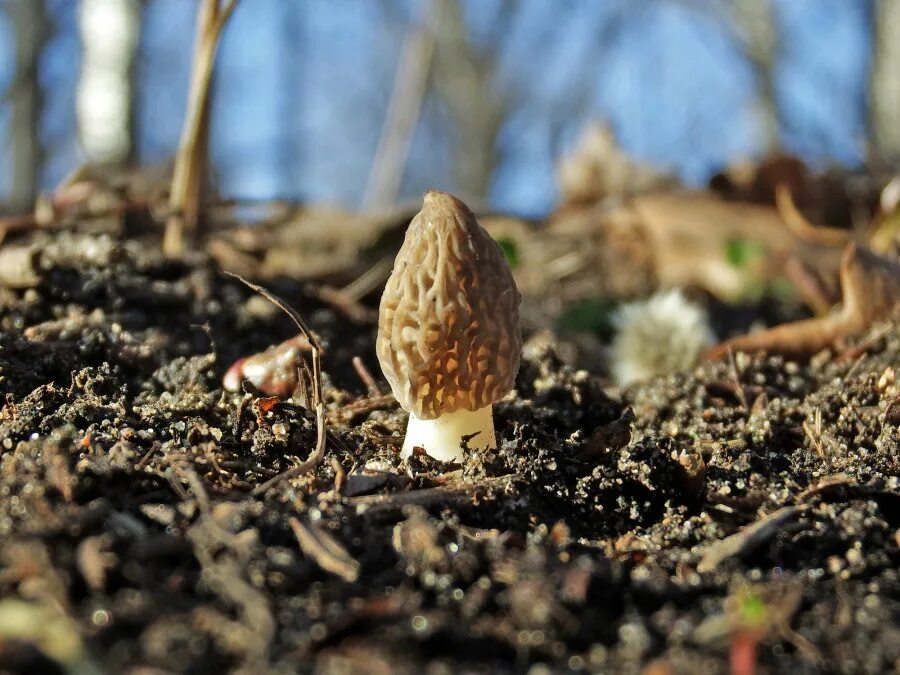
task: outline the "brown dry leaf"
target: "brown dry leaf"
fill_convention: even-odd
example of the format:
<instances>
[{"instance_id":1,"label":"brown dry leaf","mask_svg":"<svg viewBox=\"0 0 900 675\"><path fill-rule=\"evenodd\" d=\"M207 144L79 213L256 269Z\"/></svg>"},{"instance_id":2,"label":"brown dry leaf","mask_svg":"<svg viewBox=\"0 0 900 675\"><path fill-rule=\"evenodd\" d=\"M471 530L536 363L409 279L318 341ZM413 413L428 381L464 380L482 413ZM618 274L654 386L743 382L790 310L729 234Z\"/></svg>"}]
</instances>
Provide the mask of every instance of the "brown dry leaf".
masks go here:
<instances>
[{"instance_id":1,"label":"brown dry leaf","mask_svg":"<svg viewBox=\"0 0 900 675\"><path fill-rule=\"evenodd\" d=\"M557 168L557 179L564 204L588 203L607 198L620 198L674 183L670 177L628 155L619 147L611 130L605 124L593 123L584 130L574 150L562 158Z\"/></svg>"},{"instance_id":2,"label":"brown dry leaf","mask_svg":"<svg viewBox=\"0 0 900 675\"><path fill-rule=\"evenodd\" d=\"M788 260L799 270L813 270L823 278L837 277L844 231L811 227L789 227L774 205L722 200L713 193L683 190L661 190L640 194L623 204L583 203L564 204L532 235L519 240L522 263L514 273L524 295L539 294L552 304L593 297L634 297L647 295L658 287L703 288L723 301L735 301L767 287L775 279L786 276ZM750 252L746 260L734 262L733 250ZM827 296L834 289L823 287L817 294Z\"/></svg>"},{"instance_id":3,"label":"brown dry leaf","mask_svg":"<svg viewBox=\"0 0 900 675\"><path fill-rule=\"evenodd\" d=\"M852 234L849 230L838 228L819 226L809 222L796 206L790 187L786 184L778 184L775 188L775 200L777 209L781 217L793 233L799 238L812 243L817 243L827 246L835 246L840 247L845 245L851 240Z\"/></svg>"},{"instance_id":4,"label":"brown dry leaf","mask_svg":"<svg viewBox=\"0 0 900 675\"><path fill-rule=\"evenodd\" d=\"M771 205L775 203L778 186L785 186L804 204L809 203L814 179L808 167L797 157L776 152L756 161L740 161L728 167L721 173L713 177L710 182L710 187L728 200L750 202Z\"/></svg>"},{"instance_id":5,"label":"brown dry leaf","mask_svg":"<svg viewBox=\"0 0 900 675\"><path fill-rule=\"evenodd\" d=\"M707 353L707 358L718 359L732 351L776 353L798 358L808 357L840 340L863 332L875 322L888 317L900 304L900 263L880 256L852 242L845 248L840 269L840 279L843 301L841 308L828 316L787 323L760 332L732 338L718 345Z\"/></svg>"},{"instance_id":6,"label":"brown dry leaf","mask_svg":"<svg viewBox=\"0 0 900 675\"><path fill-rule=\"evenodd\" d=\"M661 285L667 287L702 287L724 300L738 299L750 288L760 285L781 274L786 259L792 255L815 262L815 269L836 269L838 254L835 250L798 240L785 225L779 213L772 207L747 203L727 202L704 193L675 192L641 196L634 200L632 207L639 219L641 228L646 232L655 256L655 271ZM760 255L739 266L728 260L727 252L730 244L742 245L752 243L760 247Z\"/></svg>"}]
</instances>

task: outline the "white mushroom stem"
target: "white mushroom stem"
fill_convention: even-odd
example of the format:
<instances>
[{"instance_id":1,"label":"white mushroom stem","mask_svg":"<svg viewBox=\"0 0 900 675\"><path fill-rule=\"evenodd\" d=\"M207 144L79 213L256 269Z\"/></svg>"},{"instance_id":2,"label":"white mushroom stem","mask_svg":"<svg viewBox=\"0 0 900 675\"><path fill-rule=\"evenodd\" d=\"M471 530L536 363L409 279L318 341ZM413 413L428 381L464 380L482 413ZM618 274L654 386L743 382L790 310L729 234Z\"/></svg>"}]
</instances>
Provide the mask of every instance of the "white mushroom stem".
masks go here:
<instances>
[{"instance_id":1,"label":"white mushroom stem","mask_svg":"<svg viewBox=\"0 0 900 675\"><path fill-rule=\"evenodd\" d=\"M410 413L408 427L402 451L402 457L409 457L413 452L414 447L423 447L429 456L442 461L459 461L463 460L462 439L473 435L467 443L470 448L493 449L497 447L492 414L492 405L474 411L461 410L443 415L435 419L423 420Z\"/></svg>"}]
</instances>

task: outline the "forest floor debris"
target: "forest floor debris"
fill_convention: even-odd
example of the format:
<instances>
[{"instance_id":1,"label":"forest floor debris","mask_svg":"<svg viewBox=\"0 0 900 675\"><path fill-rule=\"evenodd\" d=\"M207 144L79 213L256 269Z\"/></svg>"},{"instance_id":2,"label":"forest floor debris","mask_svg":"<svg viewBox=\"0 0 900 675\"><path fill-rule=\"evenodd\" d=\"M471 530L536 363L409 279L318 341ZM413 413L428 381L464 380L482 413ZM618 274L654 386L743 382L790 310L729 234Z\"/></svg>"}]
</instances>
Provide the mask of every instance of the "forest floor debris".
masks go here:
<instances>
[{"instance_id":1,"label":"forest floor debris","mask_svg":"<svg viewBox=\"0 0 900 675\"><path fill-rule=\"evenodd\" d=\"M200 254L172 262L136 239L105 240L102 262L63 246L26 287L0 293L0 646L3 667L117 672L246 670L339 672L352 666L422 673L427 667L523 672L540 663L555 671L726 672L735 657L775 672L886 672L900 664L900 518L900 440L896 372L900 358L900 318L895 314L842 345L854 358L827 349L803 364L778 356L742 356L617 390L598 374L573 369L556 355L568 347L562 342L527 349L513 395L495 405L499 447L493 454L471 450L463 466L444 466L425 457L398 458L405 415L378 387L372 325L349 321L304 282L279 277L265 282L299 311L321 343L321 417L303 404L222 388L222 377L233 362L292 337L296 330L282 313L261 310L258 296ZM308 461L324 437L324 453Z\"/></svg>"}]
</instances>

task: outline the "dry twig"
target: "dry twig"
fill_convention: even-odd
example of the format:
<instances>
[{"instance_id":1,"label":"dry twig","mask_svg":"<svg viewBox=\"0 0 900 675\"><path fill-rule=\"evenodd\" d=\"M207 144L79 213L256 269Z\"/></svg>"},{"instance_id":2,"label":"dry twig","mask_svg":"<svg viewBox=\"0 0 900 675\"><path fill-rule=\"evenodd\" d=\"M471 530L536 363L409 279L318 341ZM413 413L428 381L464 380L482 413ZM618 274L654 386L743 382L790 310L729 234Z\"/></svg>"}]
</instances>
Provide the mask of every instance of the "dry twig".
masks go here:
<instances>
[{"instance_id":1,"label":"dry twig","mask_svg":"<svg viewBox=\"0 0 900 675\"><path fill-rule=\"evenodd\" d=\"M265 494L268 490L284 481L304 474L316 468L323 461L326 444L326 424L325 411L322 393L321 360L321 345L317 337L308 327L297 311L281 298L263 287L253 283L236 274L226 272L226 274L238 280L270 301L287 314L293 321L310 345L312 372L311 392L307 393L307 399L315 410L317 437L315 449L304 462L276 476L255 488L249 495L254 498Z\"/></svg>"},{"instance_id":2,"label":"dry twig","mask_svg":"<svg viewBox=\"0 0 900 675\"><path fill-rule=\"evenodd\" d=\"M353 356L352 363L354 369L362 381L365 385L370 396L377 396L381 394L380 390L377 383L371 373L365 365L361 357L357 356Z\"/></svg>"},{"instance_id":3,"label":"dry twig","mask_svg":"<svg viewBox=\"0 0 900 675\"><path fill-rule=\"evenodd\" d=\"M385 205L394 201L401 181L412 137L425 95L435 44L432 25L436 6L433 1L426 9L425 18L420 25L413 25L404 41L382 132L372 165L362 203L364 208Z\"/></svg>"},{"instance_id":4,"label":"dry twig","mask_svg":"<svg viewBox=\"0 0 900 675\"><path fill-rule=\"evenodd\" d=\"M518 478L514 473L502 476L487 478L473 483L460 480L436 487L420 489L391 494L365 495L349 499L349 504L356 507L358 512L371 516L401 512L404 507L412 505L427 507L460 507L474 502L477 498L485 496L496 490L509 490Z\"/></svg>"},{"instance_id":5,"label":"dry twig","mask_svg":"<svg viewBox=\"0 0 900 675\"><path fill-rule=\"evenodd\" d=\"M237 0L226 0L223 5L219 0L203 0L199 13L186 117L176 157L169 201L170 214L167 221L163 244L163 252L169 257L179 257L184 253L186 231L196 231L199 221L200 203L204 186L208 144L208 132L210 112L210 91L214 68L215 56L223 29L237 4Z\"/></svg>"},{"instance_id":6,"label":"dry twig","mask_svg":"<svg viewBox=\"0 0 900 675\"><path fill-rule=\"evenodd\" d=\"M320 527L311 523L304 523L294 517L289 517L289 523L303 553L316 562L323 570L336 575L347 582L353 582L358 579L360 571L360 565L337 540Z\"/></svg>"},{"instance_id":7,"label":"dry twig","mask_svg":"<svg viewBox=\"0 0 900 675\"><path fill-rule=\"evenodd\" d=\"M801 425L804 433L811 443L819 456L824 458L826 454L823 445L823 435L821 409L816 406L813 416L813 420L811 424L808 420L804 420Z\"/></svg>"},{"instance_id":8,"label":"dry twig","mask_svg":"<svg viewBox=\"0 0 900 675\"><path fill-rule=\"evenodd\" d=\"M705 549L702 557L697 566L697 571L701 573L710 572L717 568L720 563L729 558L746 554L755 549L775 534L780 528L784 524L798 516L809 508L804 506L787 506L765 516L756 522L729 536L714 543Z\"/></svg>"},{"instance_id":9,"label":"dry twig","mask_svg":"<svg viewBox=\"0 0 900 675\"><path fill-rule=\"evenodd\" d=\"M776 207L781 217L794 235L807 242L824 246L843 247L852 239L852 233L844 229L820 226L810 223L797 207L793 199L790 187L783 183L776 185L775 193Z\"/></svg>"}]
</instances>

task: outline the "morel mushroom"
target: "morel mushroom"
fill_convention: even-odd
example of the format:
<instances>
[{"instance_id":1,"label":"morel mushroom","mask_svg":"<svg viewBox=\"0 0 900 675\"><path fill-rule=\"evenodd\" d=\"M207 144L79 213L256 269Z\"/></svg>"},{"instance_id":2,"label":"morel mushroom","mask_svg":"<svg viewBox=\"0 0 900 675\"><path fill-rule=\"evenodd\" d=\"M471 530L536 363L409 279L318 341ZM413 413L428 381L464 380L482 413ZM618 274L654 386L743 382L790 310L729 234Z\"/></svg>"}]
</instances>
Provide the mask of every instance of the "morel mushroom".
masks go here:
<instances>
[{"instance_id":1,"label":"morel mushroom","mask_svg":"<svg viewBox=\"0 0 900 675\"><path fill-rule=\"evenodd\" d=\"M519 367L521 347L518 310L521 298L501 248L479 224L467 206L451 194L431 190L425 195L423 208L411 221L381 300L376 350L379 362L397 400L410 414L402 455L407 456L420 447L433 457L445 461L461 459L464 440L472 448L497 448L491 405L510 391Z\"/></svg>"}]
</instances>

